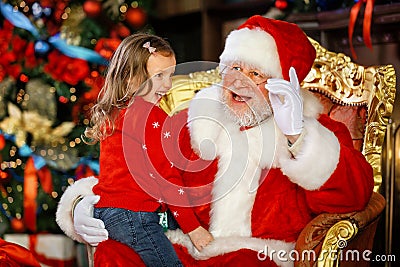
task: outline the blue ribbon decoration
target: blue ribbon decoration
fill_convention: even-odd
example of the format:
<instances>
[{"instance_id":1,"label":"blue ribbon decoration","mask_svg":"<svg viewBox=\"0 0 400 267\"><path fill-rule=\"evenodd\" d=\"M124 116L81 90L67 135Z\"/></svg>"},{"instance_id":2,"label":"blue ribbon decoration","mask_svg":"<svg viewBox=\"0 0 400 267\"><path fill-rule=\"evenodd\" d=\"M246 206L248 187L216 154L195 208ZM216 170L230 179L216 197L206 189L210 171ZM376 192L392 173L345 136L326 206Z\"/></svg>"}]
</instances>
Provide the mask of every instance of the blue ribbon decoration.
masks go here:
<instances>
[{"instance_id":1,"label":"blue ribbon decoration","mask_svg":"<svg viewBox=\"0 0 400 267\"><path fill-rule=\"evenodd\" d=\"M79 58L90 62L99 64L103 65L107 65L108 61L103 57L96 52L87 48L77 46L69 45L62 39L58 36L61 34L56 34L48 39L49 44L50 44L57 49L63 53L63 54L72 58Z\"/></svg>"},{"instance_id":2,"label":"blue ribbon decoration","mask_svg":"<svg viewBox=\"0 0 400 267\"><path fill-rule=\"evenodd\" d=\"M64 40L59 37L59 34L56 35L49 38L48 42L62 53L67 56L73 58L77 58L85 60L92 63L103 65L107 65L108 63L107 59L106 59L96 52L90 49L78 46L68 45ZM9 4L4 3L0 1L0 10L3 16L15 26L26 30L30 32L35 38L40 40L40 35L38 31L29 19L22 13L15 9Z\"/></svg>"},{"instance_id":3,"label":"blue ribbon decoration","mask_svg":"<svg viewBox=\"0 0 400 267\"><path fill-rule=\"evenodd\" d=\"M16 139L15 135L6 133L4 132L0 129L0 134L2 134L6 140L8 140L14 143L15 143Z\"/></svg>"},{"instance_id":4,"label":"blue ribbon decoration","mask_svg":"<svg viewBox=\"0 0 400 267\"><path fill-rule=\"evenodd\" d=\"M36 170L39 170L45 166L46 166L46 160L41 156L35 155L37 154L32 154L32 156L34 164Z\"/></svg>"},{"instance_id":5,"label":"blue ribbon decoration","mask_svg":"<svg viewBox=\"0 0 400 267\"><path fill-rule=\"evenodd\" d=\"M23 14L17 10L13 8L10 4L5 4L7 3L0 2L0 10L3 16L15 26L26 30L30 32L35 36L33 37L39 38L39 33L37 30L28 18Z\"/></svg>"},{"instance_id":6,"label":"blue ribbon decoration","mask_svg":"<svg viewBox=\"0 0 400 267\"><path fill-rule=\"evenodd\" d=\"M18 148L18 154L23 157L27 157L31 155L33 152L27 144L23 144L22 146ZM16 138L14 134L10 134L3 132L0 128L0 134L2 134L6 140L10 141L14 143L16 142Z\"/></svg>"},{"instance_id":7,"label":"blue ribbon decoration","mask_svg":"<svg viewBox=\"0 0 400 267\"><path fill-rule=\"evenodd\" d=\"M18 148L18 154L23 157L27 157L32 156L34 160L34 165L36 169L40 169L46 165L46 163L43 157L38 155L34 154L30 147L26 144L23 144L22 146ZM1 129L0 132L0 134L3 134L4 138L14 143L15 143L16 139L15 135L11 134L4 133Z\"/></svg>"},{"instance_id":8,"label":"blue ribbon decoration","mask_svg":"<svg viewBox=\"0 0 400 267\"><path fill-rule=\"evenodd\" d=\"M32 155L33 151L31 149L27 144L23 144L22 146L18 148L18 152L20 156L24 157L28 157L28 156Z\"/></svg>"}]
</instances>

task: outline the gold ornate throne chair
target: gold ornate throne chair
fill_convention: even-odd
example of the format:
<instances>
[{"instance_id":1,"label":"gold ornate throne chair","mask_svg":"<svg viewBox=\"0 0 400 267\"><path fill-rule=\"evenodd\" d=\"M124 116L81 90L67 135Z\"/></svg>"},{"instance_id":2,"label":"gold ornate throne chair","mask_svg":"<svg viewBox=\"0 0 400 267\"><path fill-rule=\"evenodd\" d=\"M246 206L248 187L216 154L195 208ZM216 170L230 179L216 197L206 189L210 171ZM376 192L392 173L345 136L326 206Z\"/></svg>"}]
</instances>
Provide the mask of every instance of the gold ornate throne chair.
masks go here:
<instances>
[{"instance_id":1,"label":"gold ornate throne chair","mask_svg":"<svg viewBox=\"0 0 400 267\"><path fill-rule=\"evenodd\" d=\"M314 92L321 100L325 108L325 112L335 119L341 121L346 124L352 135L354 146L361 151L372 166L374 171L375 186L373 195L364 211L341 214L322 214L313 219L302 231L296 243L296 248L302 260L295 262L295 266L337 266L340 261L341 266L368 266L370 262L362 260L362 253L367 250L371 250L378 220L385 206L385 199L378 193L382 180L381 168L382 162L382 149L387 125L393 109L396 82L394 67L389 65L364 67L353 62L349 57L341 53L336 53L328 51L317 42L310 39L317 51L317 56L312 69L302 84L303 88ZM172 114L186 107L196 92L220 80L217 69L213 69L206 71L193 72L186 75L178 75L173 78L173 88L162 100L160 105L167 113ZM316 256L307 256L304 252L310 253L311 250ZM357 262L357 252L359 258Z\"/></svg>"},{"instance_id":2,"label":"gold ornate throne chair","mask_svg":"<svg viewBox=\"0 0 400 267\"><path fill-rule=\"evenodd\" d=\"M379 193L382 182L383 151L382 151L387 125L392 114L396 89L396 80L395 71L393 65L371 66L367 67L356 64L347 56L341 53L336 53L328 51L316 42L311 40L318 54L312 69L302 84L302 87L316 93L324 105L326 113L335 119L346 124L352 136L354 147L361 151L373 168L375 184L373 194L366 208L362 211L343 214L322 214L313 219L302 231L296 243L296 249L300 252L314 250L319 256L317 261L309 260L305 257L301 257L302 261L296 262L295 266L335 266L339 265L344 266L369 266L373 256L367 251L372 251L374 237L378 221L385 206L386 200Z\"/></svg>"}]
</instances>

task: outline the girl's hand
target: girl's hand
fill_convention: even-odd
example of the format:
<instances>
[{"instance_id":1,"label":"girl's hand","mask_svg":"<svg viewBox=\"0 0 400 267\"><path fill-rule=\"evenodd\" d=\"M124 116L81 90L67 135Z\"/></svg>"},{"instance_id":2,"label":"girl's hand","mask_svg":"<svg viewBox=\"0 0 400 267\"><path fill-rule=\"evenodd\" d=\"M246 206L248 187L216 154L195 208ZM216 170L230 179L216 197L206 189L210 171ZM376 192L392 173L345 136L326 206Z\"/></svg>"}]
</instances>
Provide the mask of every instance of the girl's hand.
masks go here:
<instances>
[{"instance_id":1,"label":"girl's hand","mask_svg":"<svg viewBox=\"0 0 400 267\"><path fill-rule=\"evenodd\" d=\"M196 249L200 251L212 241L214 240L213 236L207 230L201 226L199 226L194 230L188 233L188 235L190 238L193 244L196 248Z\"/></svg>"}]
</instances>

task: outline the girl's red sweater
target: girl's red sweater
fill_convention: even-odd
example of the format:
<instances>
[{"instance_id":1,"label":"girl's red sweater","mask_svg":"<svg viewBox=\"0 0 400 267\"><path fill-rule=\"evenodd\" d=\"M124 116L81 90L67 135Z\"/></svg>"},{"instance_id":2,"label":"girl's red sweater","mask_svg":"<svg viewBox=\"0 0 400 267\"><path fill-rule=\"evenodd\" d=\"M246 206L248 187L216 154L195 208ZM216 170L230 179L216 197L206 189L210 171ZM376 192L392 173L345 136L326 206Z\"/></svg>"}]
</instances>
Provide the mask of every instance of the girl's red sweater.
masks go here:
<instances>
[{"instance_id":1,"label":"girl's red sweater","mask_svg":"<svg viewBox=\"0 0 400 267\"><path fill-rule=\"evenodd\" d=\"M188 138L186 123L186 114L183 113L170 117L158 107L137 97L129 108L121 110L115 123L115 131L100 143L100 172L98 184L94 186L93 191L96 195L100 195L100 200L95 207L109 207L122 208L134 211L145 211L150 212L165 211L167 206L172 212L179 224L183 232L188 233L201 225L192 210L182 182L181 172L185 167L187 159L177 151L184 151L190 147L179 148L180 137Z\"/></svg>"}]
</instances>

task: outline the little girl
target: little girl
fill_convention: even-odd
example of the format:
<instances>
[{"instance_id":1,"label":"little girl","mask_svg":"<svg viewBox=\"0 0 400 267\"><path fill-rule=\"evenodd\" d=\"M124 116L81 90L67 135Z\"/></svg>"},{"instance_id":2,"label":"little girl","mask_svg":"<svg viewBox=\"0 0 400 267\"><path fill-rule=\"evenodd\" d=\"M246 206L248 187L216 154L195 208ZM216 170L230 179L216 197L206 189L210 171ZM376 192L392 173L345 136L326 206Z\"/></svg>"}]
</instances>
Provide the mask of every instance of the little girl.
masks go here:
<instances>
[{"instance_id":1,"label":"little girl","mask_svg":"<svg viewBox=\"0 0 400 267\"><path fill-rule=\"evenodd\" d=\"M172 119L158 107L159 100L172 86L171 78L175 70L176 61L174 51L164 39L153 35L138 33L125 38L116 50L110 62L104 84L97 102L92 109L91 126L86 129L85 136L95 142L100 140L100 172L98 184L94 186L93 192L101 198L95 206L94 216L104 222L110 238L123 243L135 250L147 266L182 266L172 245L164 233L164 227L160 223L167 220L158 216L165 213L167 206L170 211L168 221L170 230L176 228L176 222L172 216L177 220L182 231L187 233L196 248L200 250L213 240L212 234L202 227L191 209L190 204L184 193L180 171L172 165L164 150L164 144L176 130ZM174 196L170 188L181 187Z\"/></svg>"}]
</instances>

